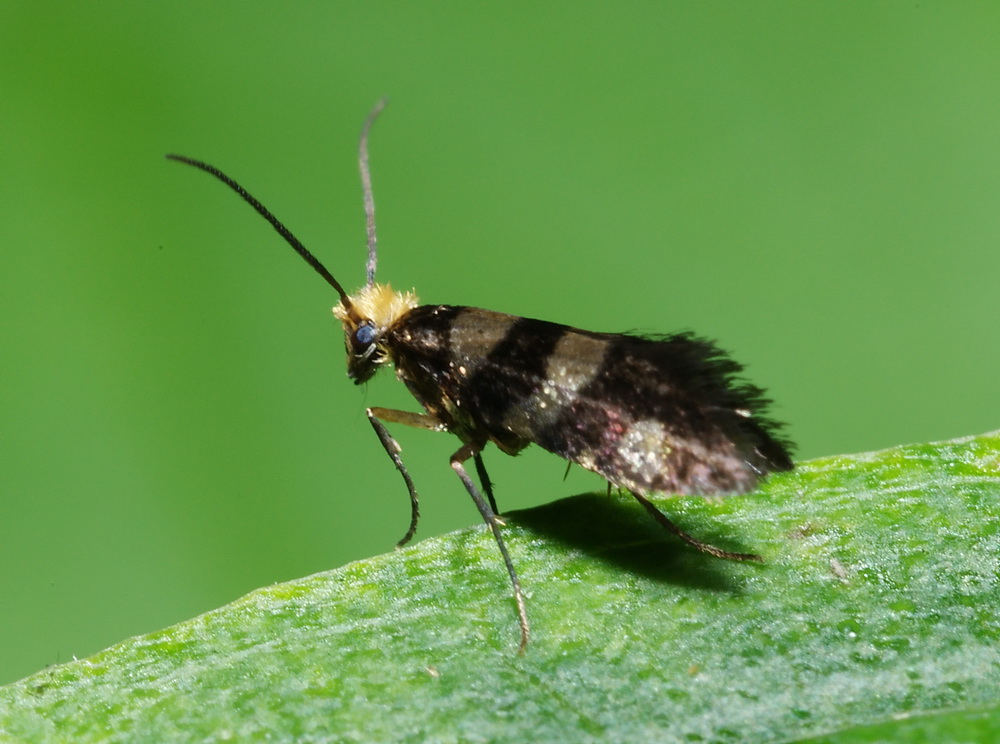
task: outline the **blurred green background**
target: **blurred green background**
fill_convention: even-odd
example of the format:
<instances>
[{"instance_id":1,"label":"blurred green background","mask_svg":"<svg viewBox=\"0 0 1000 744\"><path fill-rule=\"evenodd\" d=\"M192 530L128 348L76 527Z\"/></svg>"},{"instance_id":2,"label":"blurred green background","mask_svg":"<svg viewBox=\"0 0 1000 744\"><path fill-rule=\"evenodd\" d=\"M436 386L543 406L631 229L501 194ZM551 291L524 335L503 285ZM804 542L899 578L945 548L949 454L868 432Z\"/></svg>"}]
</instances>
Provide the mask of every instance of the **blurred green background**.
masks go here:
<instances>
[{"instance_id":1,"label":"blurred green background","mask_svg":"<svg viewBox=\"0 0 1000 744\"><path fill-rule=\"evenodd\" d=\"M802 458L977 433L1000 427L997 393L1000 250L1000 6L987 3L459 3L241 3L5 3L0 13L0 183L2 190L0 328L0 683L195 615L269 583L298 577L391 549L409 519L406 491L363 417L366 404L416 408L390 374L359 390L345 379L341 331L328 312L337 297L250 209L208 176L162 158L169 151L206 159L243 181L351 288L363 281L364 231L355 149L362 120L379 96L392 98L370 144L382 251L379 278L419 292L423 301L469 304L601 330L695 331L719 340L772 395ZM421 537L479 522L478 514L446 463L455 439L397 430L424 501ZM536 449L514 459L487 452L502 509L525 507L602 486L598 480Z\"/></svg>"}]
</instances>

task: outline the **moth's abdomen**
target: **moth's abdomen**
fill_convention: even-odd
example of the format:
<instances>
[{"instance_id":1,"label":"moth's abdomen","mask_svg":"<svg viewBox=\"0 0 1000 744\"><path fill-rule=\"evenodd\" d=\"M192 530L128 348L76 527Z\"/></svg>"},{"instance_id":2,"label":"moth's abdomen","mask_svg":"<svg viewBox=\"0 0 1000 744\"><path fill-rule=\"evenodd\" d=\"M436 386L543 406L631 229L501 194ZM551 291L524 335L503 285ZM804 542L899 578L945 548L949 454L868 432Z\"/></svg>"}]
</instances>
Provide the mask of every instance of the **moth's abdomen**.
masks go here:
<instances>
[{"instance_id":1,"label":"moth's abdomen","mask_svg":"<svg viewBox=\"0 0 1000 744\"><path fill-rule=\"evenodd\" d=\"M442 306L417 309L407 317L403 331L408 341L397 356L401 375L425 406L453 411L456 427L475 437L488 436L510 452L529 441L598 473L616 485L643 493L656 492L707 494L748 491L767 473L792 468L786 444L775 434L776 426L763 415L766 404L759 390L735 379L741 368L710 343L685 334L658 339L581 331L567 326L471 308ZM425 399L436 388L438 401Z\"/></svg>"}]
</instances>

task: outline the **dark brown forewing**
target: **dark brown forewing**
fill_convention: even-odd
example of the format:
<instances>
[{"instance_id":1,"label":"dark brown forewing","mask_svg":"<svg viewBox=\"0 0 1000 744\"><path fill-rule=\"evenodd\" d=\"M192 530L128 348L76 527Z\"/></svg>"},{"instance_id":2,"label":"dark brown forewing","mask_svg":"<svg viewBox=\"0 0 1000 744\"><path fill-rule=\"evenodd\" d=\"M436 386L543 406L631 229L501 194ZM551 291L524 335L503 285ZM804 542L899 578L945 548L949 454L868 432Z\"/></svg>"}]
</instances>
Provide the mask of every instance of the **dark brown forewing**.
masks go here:
<instances>
[{"instance_id":1,"label":"dark brown forewing","mask_svg":"<svg viewBox=\"0 0 1000 744\"><path fill-rule=\"evenodd\" d=\"M445 408L458 429L476 436L488 436L510 452L530 441L598 473L617 485L644 493L654 491L707 494L750 490L765 473L791 468L787 445L775 435L776 426L763 416L766 403L759 390L735 379L741 368L710 343L686 334L654 339L625 335L591 333L556 324L472 308L438 306L415 309L392 335L398 369L416 397L438 416Z\"/></svg>"},{"instance_id":2,"label":"dark brown forewing","mask_svg":"<svg viewBox=\"0 0 1000 744\"><path fill-rule=\"evenodd\" d=\"M617 334L599 337L605 344L605 354L590 380L577 391L558 418L536 432L535 442L605 476L614 484L644 493L654 491L701 494L740 492L752 489L764 474L793 467L785 443L776 436L776 426L763 415L766 405L760 390L735 379L742 367L728 359L715 345L685 334L657 340Z\"/></svg>"}]
</instances>

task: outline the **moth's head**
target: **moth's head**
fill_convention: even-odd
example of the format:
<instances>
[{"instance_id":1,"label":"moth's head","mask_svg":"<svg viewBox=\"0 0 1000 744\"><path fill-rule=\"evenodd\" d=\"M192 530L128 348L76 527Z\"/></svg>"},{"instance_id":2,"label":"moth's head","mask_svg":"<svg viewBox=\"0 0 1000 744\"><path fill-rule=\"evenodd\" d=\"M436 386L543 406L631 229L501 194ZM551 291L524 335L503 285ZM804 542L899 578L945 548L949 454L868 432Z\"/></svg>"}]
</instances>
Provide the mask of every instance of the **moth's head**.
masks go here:
<instances>
[{"instance_id":1,"label":"moth's head","mask_svg":"<svg viewBox=\"0 0 1000 744\"><path fill-rule=\"evenodd\" d=\"M371 283L333 308L333 313L344 325L348 376L358 384L364 383L372 377L381 365L391 359L390 349L385 340L387 332L405 315L418 306L419 301L413 292L396 292L387 284Z\"/></svg>"}]
</instances>

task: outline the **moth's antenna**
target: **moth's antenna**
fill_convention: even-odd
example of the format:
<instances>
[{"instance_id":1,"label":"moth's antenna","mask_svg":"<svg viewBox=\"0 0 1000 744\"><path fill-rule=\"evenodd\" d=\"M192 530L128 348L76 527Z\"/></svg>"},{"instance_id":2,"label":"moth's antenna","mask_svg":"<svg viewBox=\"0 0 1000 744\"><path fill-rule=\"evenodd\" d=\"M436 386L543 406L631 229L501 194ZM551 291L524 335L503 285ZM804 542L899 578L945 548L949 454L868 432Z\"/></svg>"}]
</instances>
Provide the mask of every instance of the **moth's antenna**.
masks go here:
<instances>
[{"instance_id":1,"label":"moth's antenna","mask_svg":"<svg viewBox=\"0 0 1000 744\"><path fill-rule=\"evenodd\" d=\"M366 222L368 250L368 255L366 266L367 286L371 286L374 282L377 260L377 245L374 203L368 159L368 150L367 143L370 130L375 121L387 103L387 98L382 98L377 103L366 119L362 130L359 147L359 167L362 181Z\"/></svg>"},{"instance_id":2,"label":"moth's antenna","mask_svg":"<svg viewBox=\"0 0 1000 744\"><path fill-rule=\"evenodd\" d=\"M337 291L346 310L350 311L352 307L347 294L340 284L312 253L262 204L238 183L218 169L204 162L183 156L168 153L165 158L187 164L200 169L216 177L236 192L240 197L254 208L331 286Z\"/></svg>"}]
</instances>

